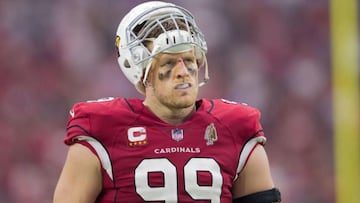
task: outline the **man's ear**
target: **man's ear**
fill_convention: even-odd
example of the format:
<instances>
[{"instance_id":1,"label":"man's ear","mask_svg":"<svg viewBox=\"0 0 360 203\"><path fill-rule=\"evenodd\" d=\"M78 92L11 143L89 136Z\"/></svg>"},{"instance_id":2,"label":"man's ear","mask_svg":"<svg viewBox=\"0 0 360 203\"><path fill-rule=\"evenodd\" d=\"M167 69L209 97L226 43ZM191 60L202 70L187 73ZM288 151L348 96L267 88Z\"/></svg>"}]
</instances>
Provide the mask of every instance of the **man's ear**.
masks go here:
<instances>
[{"instance_id":1,"label":"man's ear","mask_svg":"<svg viewBox=\"0 0 360 203\"><path fill-rule=\"evenodd\" d=\"M137 90L141 93L145 95L145 88L146 88L143 83L142 80L138 82L135 87L136 87Z\"/></svg>"}]
</instances>

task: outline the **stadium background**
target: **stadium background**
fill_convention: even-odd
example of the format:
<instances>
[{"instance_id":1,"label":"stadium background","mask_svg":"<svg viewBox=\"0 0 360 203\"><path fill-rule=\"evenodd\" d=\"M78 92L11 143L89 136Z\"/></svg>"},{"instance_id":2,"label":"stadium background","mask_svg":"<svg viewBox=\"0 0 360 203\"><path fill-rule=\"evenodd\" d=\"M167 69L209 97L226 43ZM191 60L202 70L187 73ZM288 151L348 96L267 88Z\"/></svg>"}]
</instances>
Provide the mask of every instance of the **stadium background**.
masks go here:
<instances>
[{"instance_id":1,"label":"stadium background","mask_svg":"<svg viewBox=\"0 0 360 203\"><path fill-rule=\"evenodd\" d=\"M283 195L283 202L302 203L335 203L333 144L331 71L330 45L329 2L325 0L250 0L242 1L230 0L226 1L210 0L171 0L193 11L207 40L209 49L208 58L211 78L209 83L201 89L201 97L222 98L246 103L261 109L263 126L268 139L267 148L274 178ZM66 154L67 147L62 143L69 109L75 102L111 96L132 97L140 96L122 74L117 64L114 48L115 32L120 20L130 8L142 1L98 0L1 0L0 6L0 203L40 203L51 202L52 194Z\"/></svg>"}]
</instances>

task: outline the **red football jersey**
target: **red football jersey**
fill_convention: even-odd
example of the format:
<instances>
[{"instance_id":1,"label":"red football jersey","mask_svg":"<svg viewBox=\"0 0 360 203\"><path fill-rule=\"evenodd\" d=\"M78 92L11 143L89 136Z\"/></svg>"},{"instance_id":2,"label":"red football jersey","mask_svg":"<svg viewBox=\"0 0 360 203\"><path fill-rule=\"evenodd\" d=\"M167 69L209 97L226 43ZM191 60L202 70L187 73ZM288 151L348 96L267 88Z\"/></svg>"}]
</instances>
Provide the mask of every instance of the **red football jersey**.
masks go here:
<instances>
[{"instance_id":1,"label":"red football jersey","mask_svg":"<svg viewBox=\"0 0 360 203\"><path fill-rule=\"evenodd\" d=\"M145 107L140 99L109 98L100 100L75 104L70 113L65 143L69 145L79 142L90 148L101 162L103 175L103 190L97 199L98 203L130 202L134 203L139 202L219 202L223 203L232 202L231 188L238 174L242 169L257 143L265 144L265 138L259 121L260 115L259 111L253 107L224 100L210 100L204 99L197 101L197 111L181 125L171 125L159 119Z\"/></svg>"}]
</instances>

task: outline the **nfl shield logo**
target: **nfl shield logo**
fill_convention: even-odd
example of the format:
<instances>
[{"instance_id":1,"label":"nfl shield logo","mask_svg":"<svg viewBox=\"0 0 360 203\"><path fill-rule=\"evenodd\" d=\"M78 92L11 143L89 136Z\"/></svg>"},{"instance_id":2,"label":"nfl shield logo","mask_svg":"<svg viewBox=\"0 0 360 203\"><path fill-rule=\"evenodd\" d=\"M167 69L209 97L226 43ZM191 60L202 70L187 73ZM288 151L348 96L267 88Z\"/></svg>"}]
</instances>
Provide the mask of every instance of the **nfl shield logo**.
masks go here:
<instances>
[{"instance_id":1,"label":"nfl shield logo","mask_svg":"<svg viewBox=\"0 0 360 203\"><path fill-rule=\"evenodd\" d=\"M173 140L178 141L179 141L183 139L183 130L181 129L172 129L171 133L172 137Z\"/></svg>"}]
</instances>

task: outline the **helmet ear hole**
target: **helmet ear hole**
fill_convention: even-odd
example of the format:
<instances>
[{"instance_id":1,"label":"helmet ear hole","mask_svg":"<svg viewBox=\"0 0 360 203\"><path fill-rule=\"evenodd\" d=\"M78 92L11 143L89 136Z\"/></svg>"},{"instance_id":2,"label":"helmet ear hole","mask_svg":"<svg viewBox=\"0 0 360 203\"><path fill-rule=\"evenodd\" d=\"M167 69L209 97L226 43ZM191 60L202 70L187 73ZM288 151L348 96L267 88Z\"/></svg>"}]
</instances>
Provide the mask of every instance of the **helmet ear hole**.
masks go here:
<instances>
[{"instance_id":1,"label":"helmet ear hole","mask_svg":"<svg viewBox=\"0 0 360 203\"><path fill-rule=\"evenodd\" d=\"M127 59L123 61L125 62L123 64L125 68L130 68L131 67L128 60Z\"/></svg>"}]
</instances>

